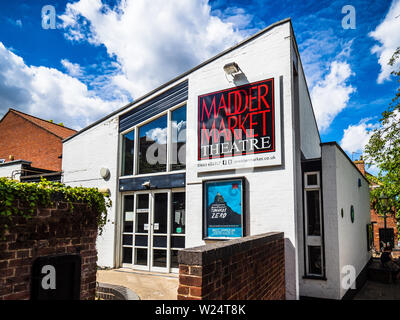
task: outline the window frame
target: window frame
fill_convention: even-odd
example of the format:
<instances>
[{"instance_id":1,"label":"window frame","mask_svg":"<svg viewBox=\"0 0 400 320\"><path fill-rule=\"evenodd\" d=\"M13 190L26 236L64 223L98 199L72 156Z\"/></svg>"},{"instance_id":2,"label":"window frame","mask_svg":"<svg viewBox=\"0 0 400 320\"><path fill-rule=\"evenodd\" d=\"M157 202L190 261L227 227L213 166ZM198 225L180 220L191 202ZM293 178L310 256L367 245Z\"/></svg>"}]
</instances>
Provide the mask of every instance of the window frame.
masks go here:
<instances>
[{"instance_id":1,"label":"window frame","mask_svg":"<svg viewBox=\"0 0 400 320\"><path fill-rule=\"evenodd\" d=\"M123 179L135 177L150 176L161 175L169 173L182 173L186 172L186 168L179 170L172 170L172 112L182 107L187 106L187 101L178 104L173 107L158 114L143 121L124 131L120 133L119 154L119 178ZM166 115L167 115L167 149L166 170L162 172L148 173L139 174L139 166L138 162L139 156L139 128ZM123 146L123 136L134 130L134 138L133 175L123 175L122 169L123 167L123 154L122 150ZM186 109L186 122L187 120L187 107Z\"/></svg>"},{"instance_id":2,"label":"window frame","mask_svg":"<svg viewBox=\"0 0 400 320\"><path fill-rule=\"evenodd\" d=\"M305 266L305 273L306 277L325 278L325 264L324 249L323 238L324 234L323 229L322 197L321 178L321 171L310 171L308 172L304 172L303 177L304 181L303 196L304 202L303 206L304 218L304 236ZM318 191L319 199L319 209L320 231L320 236L312 235L308 235L308 217L307 194L308 191ZM313 246L317 246L321 248L321 274L310 273L310 266L309 247ZM317 175L317 185L308 185L308 176L312 175Z\"/></svg>"}]
</instances>

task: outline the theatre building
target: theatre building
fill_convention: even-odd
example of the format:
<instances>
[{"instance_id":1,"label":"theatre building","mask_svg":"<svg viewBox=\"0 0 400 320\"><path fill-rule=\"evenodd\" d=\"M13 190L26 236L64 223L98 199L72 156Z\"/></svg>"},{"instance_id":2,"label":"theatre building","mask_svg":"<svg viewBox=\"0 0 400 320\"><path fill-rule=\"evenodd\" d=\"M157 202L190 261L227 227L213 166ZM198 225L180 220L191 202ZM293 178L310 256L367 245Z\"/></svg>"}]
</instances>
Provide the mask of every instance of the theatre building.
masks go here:
<instances>
[{"instance_id":1,"label":"theatre building","mask_svg":"<svg viewBox=\"0 0 400 320\"><path fill-rule=\"evenodd\" d=\"M113 203L104 233L98 239L98 265L110 267L126 267L139 270L173 273L178 271L178 253L181 249L218 241L275 231L284 232L285 244L286 298L312 297L338 299L344 298L350 294L343 277L362 279L365 267L370 258L367 230L370 222L368 182L337 144L321 142L304 73L290 19L286 19L272 25L87 127L63 142L63 179L66 184L109 189Z\"/></svg>"}]
</instances>

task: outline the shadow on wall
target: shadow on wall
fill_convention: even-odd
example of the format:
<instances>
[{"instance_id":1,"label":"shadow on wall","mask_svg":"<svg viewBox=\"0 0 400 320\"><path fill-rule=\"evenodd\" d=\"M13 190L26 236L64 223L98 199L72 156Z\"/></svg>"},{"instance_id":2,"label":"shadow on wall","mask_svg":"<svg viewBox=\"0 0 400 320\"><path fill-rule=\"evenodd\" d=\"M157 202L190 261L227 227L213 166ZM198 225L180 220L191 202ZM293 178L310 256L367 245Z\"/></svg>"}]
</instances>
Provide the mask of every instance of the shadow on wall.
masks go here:
<instances>
[{"instance_id":1,"label":"shadow on wall","mask_svg":"<svg viewBox=\"0 0 400 320\"><path fill-rule=\"evenodd\" d=\"M285 249L284 247L285 253L285 271L286 293L286 300L297 300L296 272L296 255L294 246L288 238L285 238L284 241Z\"/></svg>"}]
</instances>

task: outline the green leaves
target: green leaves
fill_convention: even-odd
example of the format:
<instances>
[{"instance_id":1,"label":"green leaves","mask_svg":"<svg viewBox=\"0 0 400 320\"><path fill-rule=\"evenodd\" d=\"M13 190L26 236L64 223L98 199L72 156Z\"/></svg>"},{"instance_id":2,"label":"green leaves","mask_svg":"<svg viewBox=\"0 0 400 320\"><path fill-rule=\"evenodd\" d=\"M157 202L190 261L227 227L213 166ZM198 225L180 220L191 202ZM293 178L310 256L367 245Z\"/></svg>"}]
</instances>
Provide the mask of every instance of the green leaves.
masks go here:
<instances>
[{"instance_id":1,"label":"green leaves","mask_svg":"<svg viewBox=\"0 0 400 320\"><path fill-rule=\"evenodd\" d=\"M98 216L97 221L100 235L102 234L103 228L107 220L107 211L111 204L110 196L105 196L95 188L73 187L64 185L58 182L51 182L43 179L38 183L23 183L5 178L0 178L0 238L11 224L12 217L19 216L27 220L31 219L36 210L40 206L45 207L49 207L53 205L52 199L56 196L60 197L69 203L71 212L73 211L73 203L84 203L98 212ZM19 209L16 205L17 200L29 206L28 210ZM4 224L2 220L5 220Z\"/></svg>"},{"instance_id":2,"label":"green leaves","mask_svg":"<svg viewBox=\"0 0 400 320\"><path fill-rule=\"evenodd\" d=\"M396 212L397 219L400 220L400 127L400 88L398 88L393 99L386 110L382 113L382 117L380 120L381 126L373 132L368 143L365 148L365 157L368 163L376 165L380 171L376 182L374 181L379 187L371 189L371 202L372 206L378 213L382 214L388 211ZM395 52L389 62L390 66L394 66L396 61L400 58L400 46ZM383 207L379 199L383 192L389 199L389 204L387 208ZM400 70L396 70L391 73L400 81ZM400 232L400 225L398 227Z\"/></svg>"}]
</instances>

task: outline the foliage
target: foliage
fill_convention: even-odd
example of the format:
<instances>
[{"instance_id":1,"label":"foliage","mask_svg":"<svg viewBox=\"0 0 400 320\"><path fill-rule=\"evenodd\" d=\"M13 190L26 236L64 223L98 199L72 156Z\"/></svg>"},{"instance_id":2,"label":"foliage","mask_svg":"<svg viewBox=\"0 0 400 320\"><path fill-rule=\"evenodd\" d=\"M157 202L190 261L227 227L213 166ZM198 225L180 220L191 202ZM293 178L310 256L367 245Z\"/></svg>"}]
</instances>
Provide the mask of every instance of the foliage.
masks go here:
<instances>
[{"instance_id":1,"label":"foliage","mask_svg":"<svg viewBox=\"0 0 400 320\"><path fill-rule=\"evenodd\" d=\"M388 107L382 114L380 121L380 127L374 130L368 143L365 148L365 155L368 163L377 165L380 171L378 177L379 187L371 190L372 205L377 212L381 214L388 211L396 212L398 221L400 220L400 87L398 87L395 95ZM394 66L400 57L400 46L395 52L389 62L389 65ZM387 208L383 207L382 203L379 199L383 193L390 199ZM400 83L400 69L391 72Z\"/></svg>"},{"instance_id":2,"label":"foliage","mask_svg":"<svg viewBox=\"0 0 400 320\"><path fill-rule=\"evenodd\" d=\"M48 207L53 205L53 199L56 197L62 197L70 206L70 211L74 208L73 203L85 203L90 208L98 212L98 216L97 221L100 235L102 232L103 228L107 221L107 208L111 207L111 201L108 195L104 195L95 188L73 187L64 185L58 182L51 182L43 179L38 183L24 183L4 178L0 178L0 218L5 218L6 223L0 226L0 237L12 222L13 217L20 216L27 220L31 218L38 206ZM29 206L28 210L19 209L15 204L16 200L24 202Z\"/></svg>"}]
</instances>

